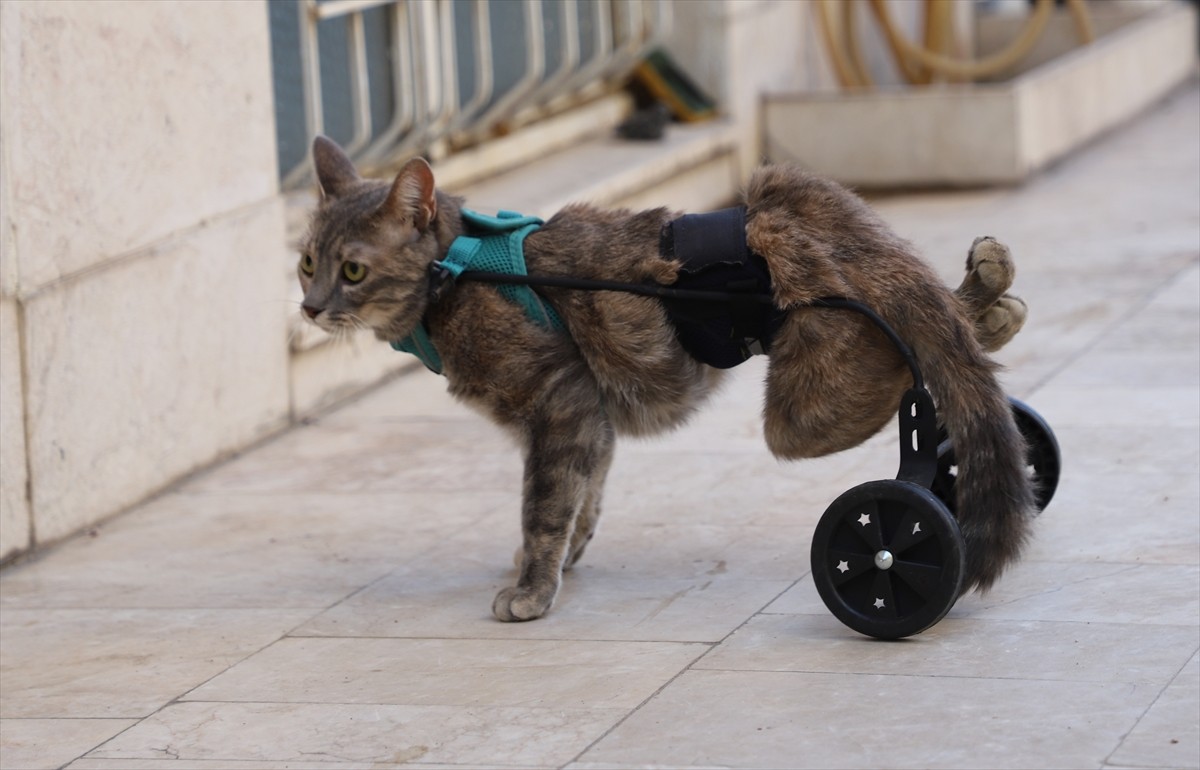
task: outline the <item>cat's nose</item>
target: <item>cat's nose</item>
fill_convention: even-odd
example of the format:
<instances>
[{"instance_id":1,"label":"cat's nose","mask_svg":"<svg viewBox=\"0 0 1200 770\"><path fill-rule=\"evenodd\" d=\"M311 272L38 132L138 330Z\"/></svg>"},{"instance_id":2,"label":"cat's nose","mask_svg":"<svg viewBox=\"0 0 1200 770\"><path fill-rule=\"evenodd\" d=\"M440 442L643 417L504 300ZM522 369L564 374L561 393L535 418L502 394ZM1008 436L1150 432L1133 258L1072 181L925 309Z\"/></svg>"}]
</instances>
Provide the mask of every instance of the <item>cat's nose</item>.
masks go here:
<instances>
[{"instance_id":1,"label":"cat's nose","mask_svg":"<svg viewBox=\"0 0 1200 770\"><path fill-rule=\"evenodd\" d=\"M322 308L317 308L306 304L302 304L302 310L309 319L314 319L322 312Z\"/></svg>"}]
</instances>

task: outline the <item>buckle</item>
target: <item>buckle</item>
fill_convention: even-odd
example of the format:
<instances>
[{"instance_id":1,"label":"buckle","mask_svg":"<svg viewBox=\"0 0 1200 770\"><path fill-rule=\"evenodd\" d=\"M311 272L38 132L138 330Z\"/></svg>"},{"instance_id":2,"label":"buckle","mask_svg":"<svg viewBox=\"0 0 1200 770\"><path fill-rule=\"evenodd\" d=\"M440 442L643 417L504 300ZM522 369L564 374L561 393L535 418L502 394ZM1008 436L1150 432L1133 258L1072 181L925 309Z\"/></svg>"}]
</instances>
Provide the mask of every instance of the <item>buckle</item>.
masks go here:
<instances>
[{"instance_id":1,"label":"buckle","mask_svg":"<svg viewBox=\"0 0 1200 770\"><path fill-rule=\"evenodd\" d=\"M439 261L435 260L429 264L428 271L429 278L428 297L430 304L437 304L454 285L455 273Z\"/></svg>"}]
</instances>

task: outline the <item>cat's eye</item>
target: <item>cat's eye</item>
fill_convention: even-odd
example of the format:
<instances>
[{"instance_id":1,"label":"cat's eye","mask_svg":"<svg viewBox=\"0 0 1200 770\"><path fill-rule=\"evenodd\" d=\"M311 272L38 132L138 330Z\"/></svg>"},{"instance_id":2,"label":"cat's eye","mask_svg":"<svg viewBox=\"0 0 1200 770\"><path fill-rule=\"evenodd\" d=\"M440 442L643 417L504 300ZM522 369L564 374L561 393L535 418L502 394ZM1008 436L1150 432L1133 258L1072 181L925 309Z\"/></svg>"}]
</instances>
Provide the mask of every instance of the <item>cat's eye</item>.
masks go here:
<instances>
[{"instance_id":1,"label":"cat's eye","mask_svg":"<svg viewBox=\"0 0 1200 770\"><path fill-rule=\"evenodd\" d=\"M305 275L312 276L315 272L315 261L311 255L306 254L301 257L300 268Z\"/></svg>"},{"instance_id":2,"label":"cat's eye","mask_svg":"<svg viewBox=\"0 0 1200 770\"><path fill-rule=\"evenodd\" d=\"M360 282L365 278L367 270L365 266L359 263L350 261L344 262L342 271L345 279L351 283L356 283Z\"/></svg>"}]
</instances>

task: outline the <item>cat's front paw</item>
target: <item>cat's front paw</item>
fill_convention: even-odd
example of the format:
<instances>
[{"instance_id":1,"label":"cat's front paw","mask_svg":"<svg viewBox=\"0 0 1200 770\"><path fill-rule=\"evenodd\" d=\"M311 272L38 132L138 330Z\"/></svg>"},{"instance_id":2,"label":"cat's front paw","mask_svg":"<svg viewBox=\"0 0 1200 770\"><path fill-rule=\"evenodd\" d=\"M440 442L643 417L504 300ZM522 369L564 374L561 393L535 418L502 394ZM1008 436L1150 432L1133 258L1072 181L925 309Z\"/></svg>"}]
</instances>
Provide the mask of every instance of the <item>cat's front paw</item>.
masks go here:
<instances>
[{"instance_id":1,"label":"cat's front paw","mask_svg":"<svg viewBox=\"0 0 1200 770\"><path fill-rule=\"evenodd\" d=\"M547 596L543 593L518 587L510 587L502 590L497 594L493 604L493 613L499 620L507 622L516 622L532 620L540 617L548 611L553 601L553 594Z\"/></svg>"}]
</instances>

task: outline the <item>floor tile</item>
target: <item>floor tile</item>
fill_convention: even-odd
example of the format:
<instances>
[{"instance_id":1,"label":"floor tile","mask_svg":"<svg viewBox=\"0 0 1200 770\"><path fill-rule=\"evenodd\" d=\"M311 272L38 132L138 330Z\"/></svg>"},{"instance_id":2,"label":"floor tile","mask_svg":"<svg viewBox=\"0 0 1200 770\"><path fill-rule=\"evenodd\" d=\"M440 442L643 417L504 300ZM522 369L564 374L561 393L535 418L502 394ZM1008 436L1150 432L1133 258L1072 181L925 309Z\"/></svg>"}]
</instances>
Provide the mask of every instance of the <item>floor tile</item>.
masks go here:
<instances>
[{"instance_id":1,"label":"floor tile","mask_svg":"<svg viewBox=\"0 0 1200 770\"><path fill-rule=\"evenodd\" d=\"M1019 274L1012 291L1028 304L1029 314L1025 326L996 356L1011 366L1054 357L1062 363L1061 353L1066 350L1081 352L1097 342L1107 331L1118 326L1144 307L1147 295L1163 285L1176 270L1173 266L1134 273L1121 265L1083 275L1076 269L1031 269L1022 265L1020 252L1014 251Z\"/></svg>"},{"instance_id":2,"label":"floor tile","mask_svg":"<svg viewBox=\"0 0 1200 770\"><path fill-rule=\"evenodd\" d=\"M1033 398L1032 405L1037 406L1041 388L1050 380L1071 387L1132 387L1189 386L1194 380L1188 367L1195 345L1186 346L1187 331L1181 331L1168 346L1164 337L1157 345L1134 341L1133 335L1139 326L1131 326L1115 344L1116 330L1132 322L1143 309L1147 291L1153 290L1166 277L1159 274L1116 297L1101 288L1084 285L1075 290L1088 294L1084 300L1068 300L1062 308L1054 291L1045 297L1021 290L1016 292L1029 302L1031 317L1026 326L1009 344L993 356L1004 366L1000 376L1012 395ZM1030 281L1036 286L1047 280L1048 276L1040 274ZM1070 283L1074 276L1066 275L1062 279ZM1161 372L1146 366L1160 367Z\"/></svg>"},{"instance_id":3,"label":"floor tile","mask_svg":"<svg viewBox=\"0 0 1200 770\"><path fill-rule=\"evenodd\" d=\"M267 762L255 759L245 763L227 759L90 759L85 757L66 766L65 770L499 770L559 770L555 765L515 765L442 763L414 762L329 762L325 759L312 762L296 762L290 759Z\"/></svg>"},{"instance_id":4,"label":"floor tile","mask_svg":"<svg viewBox=\"0 0 1200 770\"><path fill-rule=\"evenodd\" d=\"M1151 637L1140 625L964 619L948 618L918 636L886 644L855 634L830 615L761 615L751 620L696 664L695 669L882 674L914 676L1045 680L1081 682L1122 682L1167 686L1197 644L1195 627L1165 626Z\"/></svg>"},{"instance_id":5,"label":"floor tile","mask_svg":"<svg viewBox=\"0 0 1200 770\"><path fill-rule=\"evenodd\" d=\"M1176 350L1147 350L1141 347L1130 350L1112 350L1106 343L1102 348L1090 351L1076 360L1056 378L1056 385L1071 388L1133 387L1150 389L1200 386L1200 351L1193 347Z\"/></svg>"},{"instance_id":6,"label":"floor tile","mask_svg":"<svg viewBox=\"0 0 1200 770\"><path fill-rule=\"evenodd\" d=\"M1197 704L1200 700L1200 655L1195 655L1155 702L1133 730L1125 737L1117 751L1109 759L1109 765L1139 767L1153 766L1194 769L1200 767L1200 722L1197 718Z\"/></svg>"},{"instance_id":7,"label":"floor tile","mask_svg":"<svg viewBox=\"0 0 1200 770\"><path fill-rule=\"evenodd\" d=\"M498 511L479 524L451 538L433 554L413 562L321 614L295 632L300 635L534 639L590 639L648 641L719 641L806 572L810 528L693 524L667 525L647 524L616 511L605 515L600 531L579 564L567 572L552 611L538 622L514 625L497 622L489 612L495 592L517 581L513 558L520 536L516 510Z\"/></svg>"},{"instance_id":8,"label":"floor tile","mask_svg":"<svg viewBox=\"0 0 1200 770\"><path fill-rule=\"evenodd\" d=\"M1190 489L1200 494L1200 482L1196 475L1200 465L1200 432L1188 427L1156 426L1127 426L1111 427L1067 425L1052 426L1064 459L1064 472L1068 478L1077 476L1092 482L1115 476L1114 484L1132 474L1170 474L1178 476L1190 476L1197 482Z\"/></svg>"},{"instance_id":9,"label":"floor tile","mask_svg":"<svg viewBox=\"0 0 1200 770\"><path fill-rule=\"evenodd\" d=\"M1157 693L1154 688L1127 684L968 678L761 672L693 671L683 675L569 766L578 770L653 766L755 768L1030 768L1099 767L1118 742L1117 736L1132 726Z\"/></svg>"},{"instance_id":10,"label":"floor tile","mask_svg":"<svg viewBox=\"0 0 1200 770\"><path fill-rule=\"evenodd\" d=\"M496 591L515 581L515 572L498 580L485 571L461 570L449 563L450 570L437 575L407 574L388 577L295 630L297 636L353 636L423 638L598 640L717 642L786 589L791 581L744 580L718 575L682 579L628 578L580 566L568 573L551 612L534 623L508 624L497 621L489 610Z\"/></svg>"},{"instance_id":11,"label":"floor tile","mask_svg":"<svg viewBox=\"0 0 1200 770\"><path fill-rule=\"evenodd\" d=\"M1150 309L1180 309L1196 311L1197 307L1197 298L1200 294L1200 260L1196 260L1193 252L1193 260L1191 265L1180 272L1174 280L1153 297L1149 305Z\"/></svg>"},{"instance_id":12,"label":"floor tile","mask_svg":"<svg viewBox=\"0 0 1200 770\"><path fill-rule=\"evenodd\" d=\"M331 493L459 491L520 491L522 464L519 450L509 438L482 419L429 419L376 422L322 422L285 434L235 463L219 467L189 485L189 491L213 493ZM466 457L469 461L470 472L461 472Z\"/></svg>"},{"instance_id":13,"label":"floor tile","mask_svg":"<svg viewBox=\"0 0 1200 770\"><path fill-rule=\"evenodd\" d=\"M1186 468L1193 458L1197 440L1174 429L1167 433L1168 445L1153 440L1137 443L1137 433L1123 437L1115 435L1124 429L1065 429L1061 441L1063 470L1055 496L1042 514L1032 524L1033 537L1023 557L1025 561L1200 564L1200 485L1195 470ZM1095 457L1094 447L1116 440L1129 449L1121 453L1105 453L1106 461Z\"/></svg>"},{"instance_id":14,"label":"floor tile","mask_svg":"<svg viewBox=\"0 0 1200 770\"><path fill-rule=\"evenodd\" d=\"M1078 485L1068 482L1034 524L1032 539L1023 557L1027 561L1068 562L1089 562L1196 565L1200 559L1200 498L1195 489L1196 477L1110 474L1106 476L1093 476L1092 484ZM1161 486L1145 483L1147 479L1157 479ZM1113 495L1105 499L1103 490L1113 490Z\"/></svg>"},{"instance_id":15,"label":"floor tile","mask_svg":"<svg viewBox=\"0 0 1200 770\"><path fill-rule=\"evenodd\" d=\"M1195 352L1195 342L1200 316L1195 305L1190 307L1167 304L1157 304L1151 303L1114 329L1103 341L1101 349L1112 352L1147 351L1175 354L1180 359L1177 365L1182 367Z\"/></svg>"},{"instance_id":16,"label":"floor tile","mask_svg":"<svg viewBox=\"0 0 1200 770\"><path fill-rule=\"evenodd\" d=\"M642 517L628 511L614 510L603 513L598 530L573 571L594 576L580 579L592 582L609 578L684 580L721 576L741 580L795 580L807 571L807 556L815 514L810 523L788 511L762 511L763 518L775 518L774 524L711 522L691 519L681 509L679 518ZM511 567L520 540L519 513L514 510L501 509L446 540L446 551L457 551L455 566L446 565L441 554L430 558L430 567L451 573ZM424 563L413 566L424 569Z\"/></svg>"},{"instance_id":17,"label":"floor tile","mask_svg":"<svg viewBox=\"0 0 1200 770\"><path fill-rule=\"evenodd\" d=\"M396 764L389 762L330 762L318 759L311 762L294 762L288 759L277 762L265 762L255 759L242 762L226 759L101 759L85 757L69 764L63 770L411 770L415 768L421 770L496 770L493 766L463 765L424 764L414 765L406 763Z\"/></svg>"},{"instance_id":18,"label":"floor tile","mask_svg":"<svg viewBox=\"0 0 1200 770\"><path fill-rule=\"evenodd\" d=\"M75 539L41 559L6 571L0 579L2 607L119 608L260 608L307 607L323 609L369 583L424 556L435 545L483 517L486 512L512 501L501 493L463 493L452 495L391 493L387 494L225 495L173 494L160 497L135 513L98 528L96 536Z\"/></svg>"},{"instance_id":19,"label":"floor tile","mask_svg":"<svg viewBox=\"0 0 1200 770\"><path fill-rule=\"evenodd\" d=\"M1085 388L1052 385L1038 391L1036 408L1054 430L1056 426L1119 427L1163 426L1200 428L1200 405L1196 402L1196 387L1158 387L1149 389L1129 387L1107 387Z\"/></svg>"},{"instance_id":20,"label":"floor tile","mask_svg":"<svg viewBox=\"0 0 1200 770\"><path fill-rule=\"evenodd\" d=\"M1194 500L1200 497L1200 479L1194 473L1136 472L1126 472L1114 469L1106 473L1076 473L1071 465L1072 457L1065 454L1062 459L1062 471L1056 493L1043 514L1035 521L1034 529L1044 526L1043 521L1060 520L1077 523L1082 527L1090 526L1087 514L1095 508L1124 509L1129 517L1162 517L1180 527L1182 536L1187 530L1187 522L1200 526L1194 519ZM1137 524L1131 521L1127 527L1105 532L1108 536L1134 537ZM1154 458L1131 451L1133 461L1151 465ZM1170 464L1171 460L1163 460L1164 465Z\"/></svg>"},{"instance_id":21,"label":"floor tile","mask_svg":"<svg viewBox=\"0 0 1200 770\"><path fill-rule=\"evenodd\" d=\"M171 705L88 755L89 759L151 759L168 757L179 760L281 762L285 761L368 762L424 765L433 763L485 766L503 756L503 766L552 767L567 763L627 713L622 709L514 708L356 704L216 703L190 702Z\"/></svg>"},{"instance_id":22,"label":"floor tile","mask_svg":"<svg viewBox=\"0 0 1200 770\"><path fill-rule=\"evenodd\" d=\"M1190 565L1022 562L1010 569L986 595L970 594L960 598L947 617L965 619L1161 625L1166 626L1195 626L1200 623L1200 568ZM801 580L765 609L771 614L826 614L826 610L809 575Z\"/></svg>"},{"instance_id":23,"label":"floor tile","mask_svg":"<svg viewBox=\"0 0 1200 770\"><path fill-rule=\"evenodd\" d=\"M678 453L671 455L646 453L634 456L618 449L618 458L607 482L604 504L605 520L615 517L648 524L700 524L759 527L786 524L811 527L828 504L847 487L879 476L894 477L897 450L889 446L881 452L868 448L810 461L781 463L764 450L748 456L741 454Z\"/></svg>"},{"instance_id":24,"label":"floor tile","mask_svg":"<svg viewBox=\"0 0 1200 770\"><path fill-rule=\"evenodd\" d=\"M558 770L558 765L499 765L495 763L473 764L430 762L333 762L321 759L297 761L293 759L269 760L252 759L245 762L229 759L105 759L84 757L66 766L65 770Z\"/></svg>"},{"instance_id":25,"label":"floor tile","mask_svg":"<svg viewBox=\"0 0 1200 770\"><path fill-rule=\"evenodd\" d=\"M708 649L707 645L672 643L408 639L334 638L290 638L277 643L186 695L185 700L211 701L472 706L564 708L633 708Z\"/></svg>"},{"instance_id":26,"label":"floor tile","mask_svg":"<svg viewBox=\"0 0 1200 770\"><path fill-rule=\"evenodd\" d=\"M829 615L828 610L822 601L809 574L800 580L764 609L764 613L773 614Z\"/></svg>"},{"instance_id":27,"label":"floor tile","mask_svg":"<svg viewBox=\"0 0 1200 770\"><path fill-rule=\"evenodd\" d=\"M0 647L0 667L4 683L0 714L4 718L128 718L145 716L283 635L313 614L306 610L33 610L9 609L4 611L3 643Z\"/></svg>"},{"instance_id":28,"label":"floor tile","mask_svg":"<svg viewBox=\"0 0 1200 770\"><path fill-rule=\"evenodd\" d=\"M610 526L602 526L577 567L595 573L588 581L610 577L678 579L688 577L727 576L734 579L753 580L795 581L807 571L812 529L817 517L807 512L803 515L775 512L779 525L712 525L682 521L678 524L642 524L635 522L612 522ZM805 518L814 519L810 525L794 526L792 520L802 523Z\"/></svg>"},{"instance_id":29,"label":"floor tile","mask_svg":"<svg viewBox=\"0 0 1200 770\"><path fill-rule=\"evenodd\" d=\"M53 770L63 766L117 734L135 724L135 720L109 719L0 719L0 766L13 770Z\"/></svg>"},{"instance_id":30,"label":"floor tile","mask_svg":"<svg viewBox=\"0 0 1200 770\"><path fill-rule=\"evenodd\" d=\"M1191 626L1200 625L1200 567L1189 565L1068 564L1045 562L1026 562L1015 566L985 597L974 594L963 597L952 611L952 615L982 619L1033 620Z\"/></svg>"}]
</instances>

